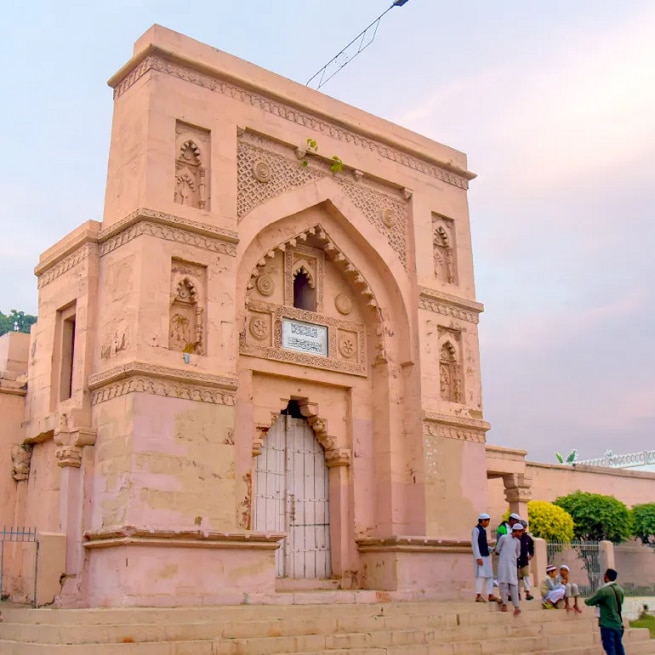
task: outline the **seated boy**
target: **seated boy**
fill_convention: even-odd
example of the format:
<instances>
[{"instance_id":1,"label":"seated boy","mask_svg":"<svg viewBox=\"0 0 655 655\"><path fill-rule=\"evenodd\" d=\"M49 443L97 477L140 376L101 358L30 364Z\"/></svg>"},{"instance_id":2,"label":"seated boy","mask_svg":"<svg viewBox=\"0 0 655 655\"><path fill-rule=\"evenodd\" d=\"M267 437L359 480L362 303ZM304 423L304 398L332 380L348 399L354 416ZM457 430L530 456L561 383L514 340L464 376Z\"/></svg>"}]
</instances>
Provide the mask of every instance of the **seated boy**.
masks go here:
<instances>
[{"instance_id":1,"label":"seated boy","mask_svg":"<svg viewBox=\"0 0 655 655\"><path fill-rule=\"evenodd\" d=\"M579 593L579 589L577 583L570 582L569 577L569 567L566 565L561 565L559 571L560 582L565 589L565 609L568 611L574 611L578 613L582 613L582 611L579 607L578 603ZM573 598L573 607L570 606L570 598Z\"/></svg>"},{"instance_id":2,"label":"seated boy","mask_svg":"<svg viewBox=\"0 0 655 655\"><path fill-rule=\"evenodd\" d=\"M557 608L557 603L565 597L566 591L565 587L561 583L557 573L557 567L553 565L549 565L546 569L547 576L542 582L540 588L542 596L542 606L546 609L553 609Z\"/></svg>"}]
</instances>

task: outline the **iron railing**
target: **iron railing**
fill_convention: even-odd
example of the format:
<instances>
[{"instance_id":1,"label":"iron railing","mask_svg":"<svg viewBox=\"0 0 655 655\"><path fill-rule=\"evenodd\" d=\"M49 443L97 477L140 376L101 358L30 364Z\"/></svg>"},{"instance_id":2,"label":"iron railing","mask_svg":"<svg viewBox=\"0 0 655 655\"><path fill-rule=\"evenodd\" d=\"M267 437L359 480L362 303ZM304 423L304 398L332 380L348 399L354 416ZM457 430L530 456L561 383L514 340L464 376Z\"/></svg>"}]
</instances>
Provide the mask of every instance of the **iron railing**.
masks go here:
<instances>
[{"instance_id":1,"label":"iron railing","mask_svg":"<svg viewBox=\"0 0 655 655\"><path fill-rule=\"evenodd\" d=\"M8 595L5 590L5 545L8 543L34 543L38 551L37 533L36 528L20 527L5 527L0 530L0 600L6 599ZM38 557L35 552L35 570ZM36 569L35 571L35 585L36 583Z\"/></svg>"},{"instance_id":2,"label":"iron railing","mask_svg":"<svg viewBox=\"0 0 655 655\"><path fill-rule=\"evenodd\" d=\"M547 542L548 564L553 564L559 567L564 563L570 567L570 579L578 584L581 595L587 597L593 595L602 583L602 574L599 554L600 552L599 541L580 541L576 540L569 543L555 542Z\"/></svg>"}]
</instances>

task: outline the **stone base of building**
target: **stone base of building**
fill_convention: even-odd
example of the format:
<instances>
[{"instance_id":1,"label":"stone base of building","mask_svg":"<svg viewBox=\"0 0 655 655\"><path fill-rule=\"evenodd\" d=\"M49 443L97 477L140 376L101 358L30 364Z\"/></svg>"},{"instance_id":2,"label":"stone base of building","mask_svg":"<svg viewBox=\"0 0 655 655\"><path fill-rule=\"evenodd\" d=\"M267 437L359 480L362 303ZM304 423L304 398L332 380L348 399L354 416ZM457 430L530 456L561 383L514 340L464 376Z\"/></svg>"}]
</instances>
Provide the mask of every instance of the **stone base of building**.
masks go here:
<instances>
[{"instance_id":1,"label":"stone base of building","mask_svg":"<svg viewBox=\"0 0 655 655\"><path fill-rule=\"evenodd\" d=\"M275 552L283 535L278 534L159 531L126 528L114 531L99 532L85 535L86 563L80 587L81 598L63 593L58 602L60 607L79 606L94 607L176 607L243 603L249 594L273 594L275 590Z\"/></svg>"}]
</instances>

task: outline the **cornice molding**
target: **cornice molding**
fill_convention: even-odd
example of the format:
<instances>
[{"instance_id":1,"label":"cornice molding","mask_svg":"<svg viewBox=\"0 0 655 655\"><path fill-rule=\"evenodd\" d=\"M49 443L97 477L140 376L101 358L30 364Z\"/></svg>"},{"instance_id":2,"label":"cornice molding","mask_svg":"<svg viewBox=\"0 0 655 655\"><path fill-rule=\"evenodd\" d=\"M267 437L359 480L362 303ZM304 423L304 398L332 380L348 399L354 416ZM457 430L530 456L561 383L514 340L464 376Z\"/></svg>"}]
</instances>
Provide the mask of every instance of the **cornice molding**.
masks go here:
<instances>
[{"instance_id":1,"label":"cornice molding","mask_svg":"<svg viewBox=\"0 0 655 655\"><path fill-rule=\"evenodd\" d=\"M399 552L410 553L414 552L421 553L431 552L454 553L470 553L471 547L471 542L463 540L450 540L416 536L395 536L397 537L379 538L362 538L356 540L358 551L362 553L377 552Z\"/></svg>"},{"instance_id":2,"label":"cornice molding","mask_svg":"<svg viewBox=\"0 0 655 655\"><path fill-rule=\"evenodd\" d=\"M468 181L475 177L474 173L458 168L447 162L429 158L408 148L400 149L397 143L393 145L368 135L364 130L356 130L339 124L329 117L296 105L276 99L272 94L253 89L238 81L233 82L227 81L228 75L195 61L152 46L130 62L108 82L114 89L114 98L117 99L148 72L153 70L188 82L247 104L318 133L325 133L335 140L343 141L373 152L382 157L421 173L462 189L468 189Z\"/></svg>"},{"instance_id":3,"label":"cornice molding","mask_svg":"<svg viewBox=\"0 0 655 655\"><path fill-rule=\"evenodd\" d=\"M425 412L423 419L423 432L424 436L432 436L479 443L485 443L485 433L492 427L487 421L461 417L455 417L448 415L432 412Z\"/></svg>"},{"instance_id":4,"label":"cornice molding","mask_svg":"<svg viewBox=\"0 0 655 655\"><path fill-rule=\"evenodd\" d=\"M181 548L276 550L279 546L280 542L286 535L282 533L265 533L244 531L227 533L223 532L200 530L168 530L146 529L127 526L114 529L85 532L84 537L84 547L88 549L94 549L129 546Z\"/></svg>"},{"instance_id":5,"label":"cornice molding","mask_svg":"<svg viewBox=\"0 0 655 655\"><path fill-rule=\"evenodd\" d=\"M90 239L86 239L81 244L76 242L74 250L67 249L68 254L60 258L54 258L41 264L36 267L34 272L38 279L37 286L40 289L44 287L71 269L87 260L92 251L97 250L97 244Z\"/></svg>"},{"instance_id":6,"label":"cornice molding","mask_svg":"<svg viewBox=\"0 0 655 655\"><path fill-rule=\"evenodd\" d=\"M99 236L100 248L100 256L105 255L139 236L146 235L186 244L234 257L236 256L236 245L239 240L238 234L233 231L182 218L169 213L142 208L131 213L125 218L102 231Z\"/></svg>"},{"instance_id":7,"label":"cornice molding","mask_svg":"<svg viewBox=\"0 0 655 655\"><path fill-rule=\"evenodd\" d=\"M418 308L422 309L460 320L475 324L479 324L479 314L484 311L484 306L480 303L449 294L436 290L423 287L419 287L419 293Z\"/></svg>"},{"instance_id":8,"label":"cornice molding","mask_svg":"<svg viewBox=\"0 0 655 655\"><path fill-rule=\"evenodd\" d=\"M149 393L154 395L214 404L234 405L237 380L220 376L183 369L154 365L136 361L90 376L88 386L92 393L91 404L95 405L131 393Z\"/></svg>"}]
</instances>

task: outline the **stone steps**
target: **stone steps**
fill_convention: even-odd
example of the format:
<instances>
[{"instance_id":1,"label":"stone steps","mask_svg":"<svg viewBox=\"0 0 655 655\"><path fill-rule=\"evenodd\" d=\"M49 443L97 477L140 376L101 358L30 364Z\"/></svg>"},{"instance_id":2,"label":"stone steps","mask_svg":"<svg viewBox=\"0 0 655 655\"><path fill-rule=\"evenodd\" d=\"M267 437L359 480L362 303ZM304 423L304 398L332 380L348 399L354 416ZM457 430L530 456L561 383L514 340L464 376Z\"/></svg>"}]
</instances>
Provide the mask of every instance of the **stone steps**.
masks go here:
<instances>
[{"instance_id":1,"label":"stone steps","mask_svg":"<svg viewBox=\"0 0 655 655\"><path fill-rule=\"evenodd\" d=\"M68 655L341 655L487 655L529 653L544 655L585 655L600 652L598 629L592 613L587 607L582 615L574 616L561 610L543 612L538 603L524 603L522 616L513 617L511 613L500 613L494 604L422 602L408 602L301 605L282 604L226 606L190 608L156 608L69 610L3 608L4 622L0 624L0 654L5 655L39 655L63 653ZM630 630L626 633L627 655L655 655L655 641L648 640L648 630Z\"/></svg>"}]
</instances>

